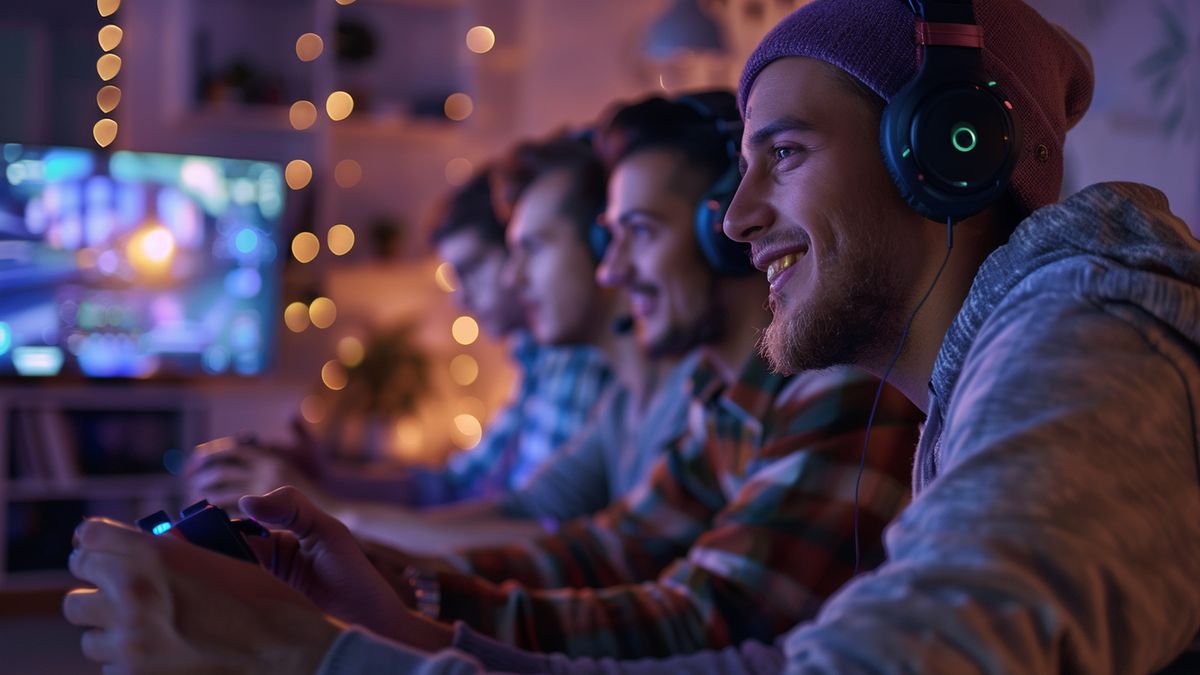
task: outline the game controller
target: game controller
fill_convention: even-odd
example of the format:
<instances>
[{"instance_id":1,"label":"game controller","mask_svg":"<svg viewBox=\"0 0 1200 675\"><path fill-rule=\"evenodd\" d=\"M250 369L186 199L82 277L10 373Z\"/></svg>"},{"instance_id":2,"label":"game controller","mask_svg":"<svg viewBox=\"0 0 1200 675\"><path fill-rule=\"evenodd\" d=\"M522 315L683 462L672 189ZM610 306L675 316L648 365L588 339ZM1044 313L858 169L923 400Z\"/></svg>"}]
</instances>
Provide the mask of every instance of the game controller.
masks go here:
<instances>
[{"instance_id":1,"label":"game controller","mask_svg":"<svg viewBox=\"0 0 1200 675\"><path fill-rule=\"evenodd\" d=\"M204 548L257 564L257 558L247 544L244 537L248 535L265 537L269 535L268 531L256 522L248 519L230 519L223 510L210 504L205 500L201 500L182 510L180 520L173 523L165 511L160 511L135 521L138 527L157 536L170 532Z\"/></svg>"}]
</instances>

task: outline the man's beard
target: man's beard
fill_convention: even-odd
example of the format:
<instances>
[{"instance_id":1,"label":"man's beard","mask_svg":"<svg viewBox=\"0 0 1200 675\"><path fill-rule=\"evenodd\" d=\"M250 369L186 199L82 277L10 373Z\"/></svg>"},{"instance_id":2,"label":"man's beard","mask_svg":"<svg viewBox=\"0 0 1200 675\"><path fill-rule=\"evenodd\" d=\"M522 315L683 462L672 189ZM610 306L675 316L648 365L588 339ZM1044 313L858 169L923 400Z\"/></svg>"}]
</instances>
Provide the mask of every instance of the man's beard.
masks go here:
<instances>
[{"instance_id":1,"label":"man's beard","mask_svg":"<svg viewBox=\"0 0 1200 675\"><path fill-rule=\"evenodd\" d=\"M726 334L726 320L720 307L720 302L717 296L715 276L710 275L705 285L704 293L706 299L705 308L697 318L687 323L673 323L655 340L646 346L646 353L652 358L681 357L699 346L712 344L724 338Z\"/></svg>"},{"instance_id":2,"label":"man's beard","mask_svg":"<svg viewBox=\"0 0 1200 675\"><path fill-rule=\"evenodd\" d=\"M773 317L760 342L760 353L769 360L774 370L789 374L846 364L861 365L877 360L899 329L896 311L903 306L900 285L887 267L875 262L887 259L864 250L856 265L848 266L835 259L830 266L838 271L837 278L828 278L821 281L823 293L809 295L810 300L804 305L789 307L786 297L772 304Z\"/></svg>"}]
</instances>

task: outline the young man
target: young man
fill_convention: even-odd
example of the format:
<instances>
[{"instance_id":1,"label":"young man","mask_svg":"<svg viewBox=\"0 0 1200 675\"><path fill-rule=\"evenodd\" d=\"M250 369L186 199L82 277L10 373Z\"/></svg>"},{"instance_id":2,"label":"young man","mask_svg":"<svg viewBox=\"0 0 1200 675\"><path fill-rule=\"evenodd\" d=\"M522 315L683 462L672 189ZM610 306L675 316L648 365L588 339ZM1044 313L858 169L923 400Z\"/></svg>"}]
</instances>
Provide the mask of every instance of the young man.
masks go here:
<instances>
[{"instance_id":1,"label":"young man","mask_svg":"<svg viewBox=\"0 0 1200 675\"><path fill-rule=\"evenodd\" d=\"M726 232L752 244L756 262L771 278L775 318L764 342L774 364L793 370L853 361L882 375L898 354L890 379L929 414L917 455L914 502L887 531L888 561L872 574L853 580L824 606L814 623L801 625L782 641L782 652L761 646L652 664L574 663L489 654L483 665L517 671L675 672L720 668L727 671L778 670L799 673L1122 673L1197 672L1197 660L1184 653L1200 629L1200 495L1198 419L1200 392L1200 245L1152 188L1128 184L1096 184L1058 203L1064 135L1086 110L1093 86L1089 60L1078 44L1018 0L978 0L973 8L983 34L983 63L1005 93L1022 131L1013 173L1005 194L953 226L951 249L946 222L927 220L904 200L881 159L879 132L883 108L916 73L914 36L973 36L961 17L918 25L906 4L889 0L815 0L785 20L758 46L743 75L745 177L727 216ZM480 667L447 654L415 664L433 671Z\"/></svg>"},{"instance_id":2,"label":"young man","mask_svg":"<svg viewBox=\"0 0 1200 675\"><path fill-rule=\"evenodd\" d=\"M454 268L460 285L453 297L491 336L511 340L513 359L521 371L519 385L510 404L498 413L477 448L454 455L444 470L407 469L400 475L370 476L323 469L313 447L303 444L289 451L255 445L226 443L223 451L197 453L188 467L189 488L194 494L220 506L233 507L240 495L261 493L285 484L297 485L319 503L365 532L381 536L406 517L393 509L372 507L372 503L426 507L476 497L505 494L522 487L556 450L582 430L611 378L609 362L595 347L596 335L589 318L571 317L556 331L530 337L520 302L511 281L503 276L510 257L505 245L505 226L495 217L489 169L477 175L450 197L431 237L439 255ZM564 271L564 279L581 278L582 294L570 300L593 309L598 293L586 267ZM546 283L550 292L556 290L559 279ZM623 346L621 358L631 349Z\"/></svg>"},{"instance_id":3,"label":"young man","mask_svg":"<svg viewBox=\"0 0 1200 675\"><path fill-rule=\"evenodd\" d=\"M512 643L575 654L664 655L773 636L808 615L855 571L856 533L861 536L863 567L880 562L879 529L905 502L916 415L896 392L885 389L858 491L856 485L868 411L879 382L847 368L787 377L770 372L754 348L764 317L765 281L757 275L717 277L705 271L695 224L697 206L707 205L708 189L730 166L724 131L690 104L673 105L674 121L656 127L685 133L628 140L612 177L608 221L614 236L603 273L641 295L632 306L654 335L704 335L705 362L693 380L688 432L629 497L596 517L570 524L557 535L520 547L467 551L450 562L488 577L450 573L412 576L418 610L443 622L464 617L478 629ZM372 574L357 545L339 525L288 488L265 497L243 499L242 507L265 523L288 529L271 539L273 571L306 594L326 612L366 626L385 636L427 648L491 644L463 626L452 636L448 626L399 609L397 593L412 594L398 564L383 577ZM132 653L119 645L124 636L181 630L151 602L122 594L103 579L106 569L119 569L121 578L150 579L179 602L203 584L224 584L221 591L262 576L251 568L238 573L200 550L196 557L221 568L201 581L153 562L174 560L179 543L150 538L101 521L89 521L81 530L75 574L105 586L104 595L76 591L64 609L70 621L103 628L95 634L94 659L128 664L154 662L154 655ZM264 594L245 600L246 633L214 637L229 647L255 636L289 651L290 664L315 666L339 631L321 629L322 618L271 580ZM377 670L404 649L357 630L348 630L328 655L326 669ZM286 605L296 628L291 638L252 617L278 603ZM697 284L711 290L706 303L681 302L681 289ZM217 619L199 606L189 619L205 623ZM532 185L530 195L557 180L551 173ZM726 320L718 331L707 325L715 315ZM200 663L209 649L188 648ZM124 552L115 558L102 553L116 547ZM222 601L223 615L235 611Z\"/></svg>"}]
</instances>

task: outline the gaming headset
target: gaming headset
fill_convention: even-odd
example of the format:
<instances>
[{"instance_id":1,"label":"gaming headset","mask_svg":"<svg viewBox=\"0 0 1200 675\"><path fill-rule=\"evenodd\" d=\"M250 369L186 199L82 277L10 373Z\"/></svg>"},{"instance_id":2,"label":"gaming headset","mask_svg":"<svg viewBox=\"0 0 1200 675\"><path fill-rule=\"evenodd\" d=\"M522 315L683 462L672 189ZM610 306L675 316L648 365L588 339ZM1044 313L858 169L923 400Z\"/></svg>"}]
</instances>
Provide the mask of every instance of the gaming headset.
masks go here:
<instances>
[{"instance_id":1,"label":"gaming headset","mask_svg":"<svg viewBox=\"0 0 1200 675\"><path fill-rule=\"evenodd\" d=\"M702 195L697 205L694 222L696 240L706 261L712 269L724 276L745 276L757 271L751 262L748 244L734 241L725 235L723 225L725 214L738 188L740 181L740 173L737 162L742 126L741 119L732 120L724 119L697 96L684 95L675 99L676 103L688 106L726 138L727 168Z\"/></svg>"},{"instance_id":2,"label":"gaming headset","mask_svg":"<svg viewBox=\"0 0 1200 675\"><path fill-rule=\"evenodd\" d=\"M981 211L1005 193L1020 147L1020 130L1010 102L999 83L984 72L982 32L976 21L971 0L908 1L916 17L916 38L921 60L916 76L889 101L882 114L880 138L885 164L905 201L920 214L932 220L951 224Z\"/></svg>"}]
</instances>

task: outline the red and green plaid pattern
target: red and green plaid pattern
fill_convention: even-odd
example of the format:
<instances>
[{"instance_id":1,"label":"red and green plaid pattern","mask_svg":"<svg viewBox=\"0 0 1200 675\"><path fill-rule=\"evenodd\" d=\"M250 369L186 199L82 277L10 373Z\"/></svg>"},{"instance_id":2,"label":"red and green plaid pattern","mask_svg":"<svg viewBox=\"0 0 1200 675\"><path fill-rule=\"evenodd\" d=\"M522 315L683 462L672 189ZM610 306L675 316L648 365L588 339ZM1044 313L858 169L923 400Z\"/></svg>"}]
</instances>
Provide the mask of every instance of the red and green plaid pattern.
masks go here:
<instances>
[{"instance_id":1,"label":"red and green plaid pattern","mask_svg":"<svg viewBox=\"0 0 1200 675\"><path fill-rule=\"evenodd\" d=\"M522 648L579 656L656 657L724 646L752 638L767 642L815 613L820 604L853 575L854 487L868 414L878 381L857 370L837 369L788 377L772 373L757 355L746 365L737 383L725 388L710 367L701 367L694 378L688 434L665 454L647 479L624 499L596 516L567 523L558 534L523 544L465 550L450 560L465 573L440 573L442 620L463 620L476 629ZM863 570L876 566L883 560L882 529L908 500L912 457L921 415L899 392L889 387L884 392L871 436L858 502Z\"/></svg>"}]
</instances>

